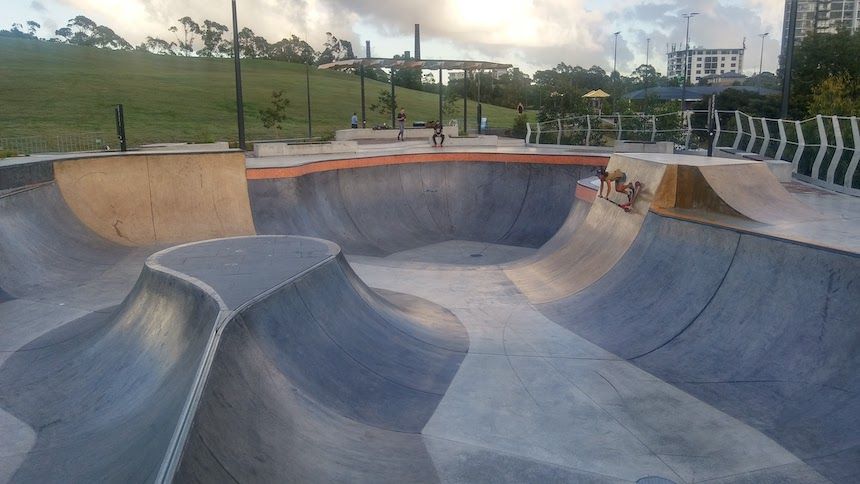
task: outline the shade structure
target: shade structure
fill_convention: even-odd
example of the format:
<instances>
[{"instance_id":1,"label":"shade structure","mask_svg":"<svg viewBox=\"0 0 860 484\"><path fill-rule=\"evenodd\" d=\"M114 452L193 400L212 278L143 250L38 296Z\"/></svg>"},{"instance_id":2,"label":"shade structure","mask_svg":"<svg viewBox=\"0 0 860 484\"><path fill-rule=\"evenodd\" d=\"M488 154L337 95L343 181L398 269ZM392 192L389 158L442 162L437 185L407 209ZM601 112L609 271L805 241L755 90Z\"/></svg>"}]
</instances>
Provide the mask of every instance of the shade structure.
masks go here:
<instances>
[{"instance_id":1,"label":"shade structure","mask_svg":"<svg viewBox=\"0 0 860 484\"><path fill-rule=\"evenodd\" d=\"M611 95L600 89L596 89L589 92L582 96L582 98L597 99L607 98Z\"/></svg>"},{"instance_id":2,"label":"shade structure","mask_svg":"<svg viewBox=\"0 0 860 484\"><path fill-rule=\"evenodd\" d=\"M511 64L496 63L496 62L464 60L428 60L379 58L357 58L352 59L337 61L331 63L320 65L318 69L332 69L339 70L363 67L378 68L411 69L427 69L434 70L438 69L451 70L484 70L505 69L512 68Z\"/></svg>"}]
</instances>

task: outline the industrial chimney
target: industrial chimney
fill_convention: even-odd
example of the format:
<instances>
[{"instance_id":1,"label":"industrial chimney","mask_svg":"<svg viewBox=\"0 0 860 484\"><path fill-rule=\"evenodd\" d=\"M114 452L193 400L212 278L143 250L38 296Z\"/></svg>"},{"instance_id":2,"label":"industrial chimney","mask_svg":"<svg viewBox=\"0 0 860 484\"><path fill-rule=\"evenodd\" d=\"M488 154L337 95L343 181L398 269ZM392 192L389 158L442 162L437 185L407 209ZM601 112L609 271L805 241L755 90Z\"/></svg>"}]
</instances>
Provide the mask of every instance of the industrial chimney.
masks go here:
<instances>
[{"instance_id":1,"label":"industrial chimney","mask_svg":"<svg viewBox=\"0 0 860 484\"><path fill-rule=\"evenodd\" d=\"M414 52L416 61L421 59L420 42L420 24L415 24L414 30L414 38L415 36L414 45Z\"/></svg>"}]
</instances>

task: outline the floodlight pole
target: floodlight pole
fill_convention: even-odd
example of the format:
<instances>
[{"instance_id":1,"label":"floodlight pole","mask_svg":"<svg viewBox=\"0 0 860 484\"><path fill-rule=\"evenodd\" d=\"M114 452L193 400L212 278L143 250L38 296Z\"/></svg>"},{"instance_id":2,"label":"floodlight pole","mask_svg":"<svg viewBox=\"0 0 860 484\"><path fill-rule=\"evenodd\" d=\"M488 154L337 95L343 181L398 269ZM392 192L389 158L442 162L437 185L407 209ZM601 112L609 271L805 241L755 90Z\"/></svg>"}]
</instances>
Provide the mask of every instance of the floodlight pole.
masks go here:
<instances>
[{"instance_id":1,"label":"floodlight pole","mask_svg":"<svg viewBox=\"0 0 860 484\"><path fill-rule=\"evenodd\" d=\"M468 71L464 69L464 77L463 106L464 111L463 114L463 131L465 137L467 134L467 109L468 87Z\"/></svg>"},{"instance_id":2,"label":"floodlight pole","mask_svg":"<svg viewBox=\"0 0 860 484\"><path fill-rule=\"evenodd\" d=\"M690 20L693 16L698 15L698 12L692 12L681 15L687 20L686 25L684 60L684 64L682 86L681 105L682 111L685 111L686 103L686 88L688 71L689 49L689 40Z\"/></svg>"},{"instance_id":3,"label":"floodlight pole","mask_svg":"<svg viewBox=\"0 0 860 484\"><path fill-rule=\"evenodd\" d=\"M648 81L646 77L644 88L644 92L646 112L649 106L648 91ZM650 38L646 38L646 68L649 67L650 41Z\"/></svg>"},{"instance_id":4,"label":"floodlight pole","mask_svg":"<svg viewBox=\"0 0 860 484\"><path fill-rule=\"evenodd\" d=\"M768 33L763 33L758 36L762 38L761 42L760 63L759 70L758 72L757 87L761 88L761 78L763 63L763 50L765 38L770 34Z\"/></svg>"},{"instance_id":5,"label":"floodlight pole","mask_svg":"<svg viewBox=\"0 0 860 484\"><path fill-rule=\"evenodd\" d=\"M617 45L618 37L621 31L613 32L614 38L614 50L613 75L617 72ZM617 92L614 92L612 98L612 109L614 113L616 111L615 106L615 101ZM611 76L613 88L615 87L615 77ZM612 90L615 91L615 89Z\"/></svg>"},{"instance_id":6,"label":"floodlight pole","mask_svg":"<svg viewBox=\"0 0 860 484\"><path fill-rule=\"evenodd\" d=\"M307 123L308 133L307 137L312 139L312 128L311 105L310 83L309 80L309 69L310 65L308 61L306 64L306 84L307 106Z\"/></svg>"},{"instance_id":7,"label":"floodlight pole","mask_svg":"<svg viewBox=\"0 0 860 484\"><path fill-rule=\"evenodd\" d=\"M390 76L391 98L391 114L392 128L394 128L396 123L395 120L395 112L397 108L395 88L395 70L393 66L390 71Z\"/></svg>"},{"instance_id":8,"label":"floodlight pole","mask_svg":"<svg viewBox=\"0 0 860 484\"><path fill-rule=\"evenodd\" d=\"M783 61L782 98L780 114L780 118L785 119L788 117L788 108L790 93L790 87L792 66L794 50L796 25L797 20L798 0L790 0L789 25L786 39L785 58Z\"/></svg>"},{"instance_id":9,"label":"floodlight pole","mask_svg":"<svg viewBox=\"0 0 860 484\"><path fill-rule=\"evenodd\" d=\"M235 72L236 102L237 106L237 121L239 149L246 150L244 118L244 111L242 93L242 88L241 71L239 53L240 53L238 31L237 10L236 1L232 0L233 40L233 49Z\"/></svg>"},{"instance_id":10,"label":"floodlight pole","mask_svg":"<svg viewBox=\"0 0 860 484\"><path fill-rule=\"evenodd\" d=\"M438 102L438 106L439 114L438 112L439 120L439 124L442 125L443 123L443 85L442 80L443 72L442 68L439 68L439 76L438 85L439 91Z\"/></svg>"}]
</instances>

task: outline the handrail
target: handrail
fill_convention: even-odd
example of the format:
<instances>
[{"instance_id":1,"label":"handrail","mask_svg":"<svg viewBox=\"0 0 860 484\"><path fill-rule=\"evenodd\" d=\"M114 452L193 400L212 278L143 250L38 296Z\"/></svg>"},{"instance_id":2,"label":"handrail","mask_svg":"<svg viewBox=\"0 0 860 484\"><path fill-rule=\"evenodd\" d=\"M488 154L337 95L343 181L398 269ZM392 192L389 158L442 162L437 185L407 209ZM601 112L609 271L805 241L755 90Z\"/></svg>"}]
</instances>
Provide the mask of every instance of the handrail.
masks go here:
<instances>
[{"instance_id":1,"label":"handrail","mask_svg":"<svg viewBox=\"0 0 860 484\"><path fill-rule=\"evenodd\" d=\"M791 120L752 116L741 111L714 110L714 146L725 151L734 152L741 156L753 156L792 163L794 177L836 191L860 196L860 127L856 116L819 115L803 120ZM618 141L672 141L679 150L699 149L707 143L708 123L708 112L703 110L688 110L657 114L596 114L580 115L527 124L526 145L566 145L605 146Z\"/></svg>"}]
</instances>

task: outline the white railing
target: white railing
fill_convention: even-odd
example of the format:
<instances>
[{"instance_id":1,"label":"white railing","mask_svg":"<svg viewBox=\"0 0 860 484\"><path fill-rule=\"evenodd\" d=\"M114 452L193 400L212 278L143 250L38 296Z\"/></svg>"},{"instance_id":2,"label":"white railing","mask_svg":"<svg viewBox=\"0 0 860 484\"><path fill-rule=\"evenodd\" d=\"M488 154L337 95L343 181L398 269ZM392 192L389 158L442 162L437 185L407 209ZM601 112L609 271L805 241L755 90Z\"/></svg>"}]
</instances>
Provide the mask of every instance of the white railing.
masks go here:
<instances>
[{"instance_id":1,"label":"white railing","mask_svg":"<svg viewBox=\"0 0 860 484\"><path fill-rule=\"evenodd\" d=\"M831 116L820 115L801 121L754 117L740 111L716 111L713 118L714 148L750 158L780 160L792 163L794 173L797 178L832 190L860 196L860 149L860 129L857 117ZM634 114L630 115L582 115L527 125L526 145L543 145L612 146L615 141L672 141L679 150L700 149L708 145L708 112L691 110L657 115Z\"/></svg>"}]
</instances>

